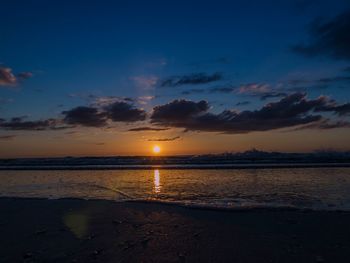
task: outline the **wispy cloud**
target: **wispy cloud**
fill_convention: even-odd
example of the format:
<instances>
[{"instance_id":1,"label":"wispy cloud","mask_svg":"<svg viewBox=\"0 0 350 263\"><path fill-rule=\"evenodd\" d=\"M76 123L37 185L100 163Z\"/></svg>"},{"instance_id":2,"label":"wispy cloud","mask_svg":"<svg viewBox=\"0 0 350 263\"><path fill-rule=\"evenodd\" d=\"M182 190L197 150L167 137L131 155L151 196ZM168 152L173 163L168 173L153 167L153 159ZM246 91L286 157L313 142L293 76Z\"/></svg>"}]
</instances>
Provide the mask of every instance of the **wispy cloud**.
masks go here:
<instances>
[{"instance_id":1,"label":"wispy cloud","mask_svg":"<svg viewBox=\"0 0 350 263\"><path fill-rule=\"evenodd\" d=\"M153 96L141 96L137 98L137 103L141 105L146 105L152 100L156 97Z\"/></svg>"},{"instance_id":2,"label":"wispy cloud","mask_svg":"<svg viewBox=\"0 0 350 263\"><path fill-rule=\"evenodd\" d=\"M187 75L177 76L172 76L164 79L160 82L160 86L163 87L176 87L186 85L194 85L205 84L214 82L219 81L223 79L223 77L222 73L217 72L212 74L200 73L195 73Z\"/></svg>"},{"instance_id":3,"label":"wispy cloud","mask_svg":"<svg viewBox=\"0 0 350 263\"><path fill-rule=\"evenodd\" d=\"M237 88L234 86L231 85L227 86L223 86L217 87L213 87L209 89L209 93L233 93L237 91Z\"/></svg>"},{"instance_id":4,"label":"wispy cloud","mask_svg":"<svg viewBox=\"0 0 350 263\"><path fill-rule=\"evenodd\" d=\"M326 130L338 128L350 128L350 122L346 121L332 121L328 119L323 119L323 120L309 124L293 129L293 131L309 129L313 129Z\"/></svg>"},{"instance_id":5,"label":"wispy cloud","mask_svg":"<svg viewBox=\"0 0 350 263\"><path fill-rule=\"evenodd\" d=\"M175 136L177 137L166 138L162 138L148 139L148 141L157 142L161 142L174 141L181 138L179 137L181 136Z\"/></svg>"},{"instance_id":6,"label":"wispy cloud","mask_svg":"<svg viewBox=\"0 0 350 263\"><path fill-rule=\"evenodd\" d=\"M156 85L158 81L158 77L154 76L135 76L130 78L135 84L138 88L149 90L147 89L153 89Z\"/></svg>"},{"instance_id":7,"label":"wispy cloud","mask_svg":"<svg viewBox=\"0 0 350 263\"><path fill-rule=\"evenodd\" d=\"M149 131L153 131L157 132L158 131L162 131L169 130L169 128L164 128L148 127L139 127L135 128L132 128L127 131L136 132Z\"/></svg>"},{"instance_id":8,"label":"wispy cloud","mask_svg":"<svg viewBox=\"0 0 350 263\"><path fill-rule=\"evenodd\" d=\"M102 107L107 106L114 103L119 102L125 102L130 103L128 102L133 102L134 100L133 98L117 96L97 96L91 95L90 94L89 99L92 100L91 105L93 105L97 107Z\"/></svg>"},{"instance_id":9,"label":"wispy cloud","mask_svg":"<svg viewBox=\"0 0 350 263\"><path fill-rule=\"evenodd\" d=\"M0 120L0 129L7 130L19 130L36 131L49 130L53 130L66 129L71 127L69 126L62 125L62 121L55 119L37 120L35 121L25 120L22 118L12 118L12 119L8 121L4 120Z\"/></svg>"},{"instance_id":10,"label":"wispy cloud","mask_svg":"<svg viewBox=\"0 0 350 263\"><path fill-rule=\"evenodd\" d=\"M243 106L248 105L252 102L248 101L244 101L236 103L236 106Z\"/></svg>"},{"instance_id":11,"label":"wispy cloud","mask_svg":"<svg viewBox=\"0 0 350 263\"><path fill-rule=\"evenodd\" d=\"M271 86L268 84L254 83L250 83L252 84L247 84L241 85L238 89L238 93L243 94L254 94L254 95L258 94L262 94L270 91L271 90Z\"/></svg>"},{"instance_id":12,"label":"wispy cloud","mask_svg":"<svg viewBox=\"0 0 350 263\"><path fill-rule=\"evenodd\" d=\"M33 73L31 72L22 72L18 74L18 78L23 79L21 80L27 79L33 77Z\"/></svg>"},{"instance_id":13,"label":"wispy cloud","mask_svg":"<svg viewBox=\"0 0 350 263\"><path fill-rule=\"evenodd\" d=\"M204 93L205 91L205 89L189 89L191 90L186 90L181 92L182 95L186 95L195 94Z\"/></svg>"}]
</instances>

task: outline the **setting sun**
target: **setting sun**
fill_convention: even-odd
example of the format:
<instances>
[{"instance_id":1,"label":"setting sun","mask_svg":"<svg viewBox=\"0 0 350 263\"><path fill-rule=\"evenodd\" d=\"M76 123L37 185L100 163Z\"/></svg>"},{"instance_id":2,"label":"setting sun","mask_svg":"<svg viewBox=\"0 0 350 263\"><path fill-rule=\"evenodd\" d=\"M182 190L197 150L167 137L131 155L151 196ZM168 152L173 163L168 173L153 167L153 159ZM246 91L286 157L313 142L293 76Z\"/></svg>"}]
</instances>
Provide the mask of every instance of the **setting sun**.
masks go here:
<instances>
[{"instance_id":1,"label":"setting sun","mask_svg":"<svg viewBox=\"0 0 350 263\"><path fill-rule=\"evenodd\" d=\"M158 145L155 145L153 148L153 152L156 154L160 153L161 149Z\"/></svg>"}]
</instances>

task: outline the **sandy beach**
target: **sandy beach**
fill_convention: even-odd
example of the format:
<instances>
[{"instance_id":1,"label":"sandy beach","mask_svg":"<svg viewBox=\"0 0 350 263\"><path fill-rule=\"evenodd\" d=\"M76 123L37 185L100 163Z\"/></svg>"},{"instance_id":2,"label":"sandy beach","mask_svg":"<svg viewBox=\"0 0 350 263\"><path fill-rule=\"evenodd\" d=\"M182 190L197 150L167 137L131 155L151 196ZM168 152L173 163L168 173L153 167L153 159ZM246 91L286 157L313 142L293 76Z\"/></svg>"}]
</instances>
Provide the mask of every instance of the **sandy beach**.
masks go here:
<instances>
[{"instance_id":1,"label":"sandy beach","mask_svg":"<svg viewBox=\"0 0 350 263\"><path fill-rule=\"evenodd\" d=\"M327 212L268 210L229 211L221 211L185 208L171 205L143 203L117 203L112 201L67 199L56 200L36 199L0 198L1 223L0 245L1 262L350 262L350 212Z\"/></svg>"}]
</instances>

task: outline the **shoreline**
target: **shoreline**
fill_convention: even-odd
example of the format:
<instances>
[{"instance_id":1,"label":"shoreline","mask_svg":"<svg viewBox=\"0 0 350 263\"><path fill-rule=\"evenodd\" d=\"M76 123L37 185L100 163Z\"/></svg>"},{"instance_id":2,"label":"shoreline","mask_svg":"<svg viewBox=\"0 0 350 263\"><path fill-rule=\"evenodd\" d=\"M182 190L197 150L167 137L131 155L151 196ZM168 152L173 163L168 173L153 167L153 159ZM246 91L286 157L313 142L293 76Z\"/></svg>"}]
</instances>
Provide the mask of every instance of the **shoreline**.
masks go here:
<instances>
[{"instance_id":1,"label":"shoreline","mask_svg":"<svg viewBox=\"0 0 350 263\"><path fill-rule=\"evenodd\" d=\"M90 198L68 197L55 198L45 197L31 197L9 196L0 196L0 201L9 199L14 200L51 201L72 201L95 202L109 202L117 204L123 204L146 205L157 205L167 207L172 207L182 209L205 211L241 213L258 212L287 212L310 213L316 212L325 213L349 213L350 215L350 210L342 209L325 209L321 208L317 209L313 208L290 206L263 206L265 205L257 206L244 206L228 207L211 205L195 204L188 204L180 202L171 201L151 200L135 199L117 200L97 198Z\"/></svg>"},{"instance_id":2,"label":"shoreline","mask_svg":"<svg viewBox=\"0 0 350 263\"><path fill-rule=\"evenodd\" d=\"M245 213L254 212L258 213L271 212L286 212L309 213L350 213L350 209L346 208L341 208L334 206L327 206L315 208L307 207L299 207L291 205L268 205L232 206L223 206L217 205L188 203L184 202L168 201L153 199L122 199L118 200L114 199L94 198L68 197L60 197L56 198L48 197L24 196L0 196L0 201L9 199L16 200L51 201L73 201L96 202L109 202L117 204L124 204L127 206L128 204L145 205L157 205L167 207L172 207L182 209L205 211L236 213Z\"/></svg>"},{"instance_id":3,"label":"shoreline","mask_svg":"<svg viewBox=\"0 0 350 263\"><path fill-rule=\"evenodd\" d=\"M350 262L350 253L347 249L350 245L350 212L329 211L265 210L233 211L198 209L155 203L129 202L118 202L103 200L16 198L0 197L1 220L0 251L3 262L207 262Z\"/></svg>"}]
</instances>

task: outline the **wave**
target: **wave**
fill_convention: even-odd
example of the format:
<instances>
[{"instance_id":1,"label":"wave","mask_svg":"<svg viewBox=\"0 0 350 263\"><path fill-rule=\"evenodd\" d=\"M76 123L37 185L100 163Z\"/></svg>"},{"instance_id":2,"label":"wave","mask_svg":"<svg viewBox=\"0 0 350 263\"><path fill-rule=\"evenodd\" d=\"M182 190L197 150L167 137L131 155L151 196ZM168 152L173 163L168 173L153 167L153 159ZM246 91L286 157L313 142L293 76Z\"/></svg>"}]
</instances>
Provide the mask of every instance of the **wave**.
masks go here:
<instances>
[{"instance_id":1,"label":"wave","mask_svg":"<svg viewBox=\"0 0 350 263\"><path fill-rule=\"evenodd\" d=\"M52 190L52 184L36 186L30 188L21 186L20 189L27 189L23 192L9 190L0 194L1 197L20 198L35 198L58 199L105 200L119 202L170 205L195 209L233 211L255 211L259 210L270 211L326 211L350 211L350 205L342 203L336 204L326 204L320 200L311 196L303 194L290 192L280 193L269 193L248 195L238 194L214 199L206 195L202 197L198 195L189 197L189 196L180 199L169 196L147 197L136 197L113 187L91 183L83 183L85 182L73 183L59 183L58 188L62 191L58 195ZM114 193L116 194L108 194L108 192Z\"/></svg>"},{"instance_id":2,"label":"wave","mask_svg":"<svg viewBox=\"0 0 350 263\"><path fill-rule=\"evenodd\" d=\"M331 207L326 206L304 207L300 207L292 205L281 205L268 203L264 203L248 204L237 206L229 206L206 203L183 202L179 201L156 200L148 199L135 199L133 200L128 200L122 201L129 203L152 204L167 205L186 208L192 209L207 210L230 211L266 211L289 211L310 212L314 211L321 212L350 212L350 208L348 207L333 206Z\"/></svg>"},{"instance_id":3,"label":"wave","mask_svg":"<svg viewBox=\"0 0 350 263\"><path fill-rule=\"evenodd\" d=\"M134 199L131 195L129 195L124 192L117 189L112 188L100 185L93 184L77 183L77 185L82 186L84 186L90 188L95 188L103 190L111 191L118 194L131 200Z\"/></svg>"}]
</instances>

